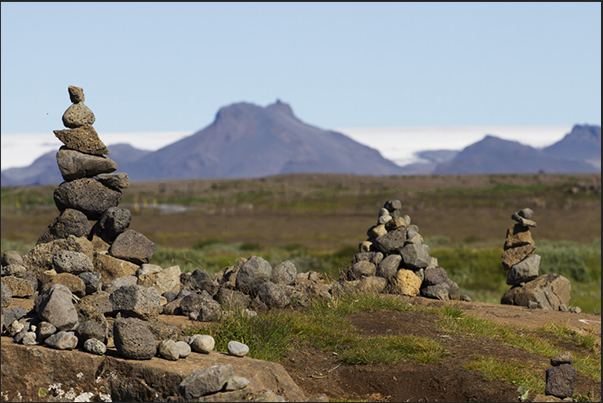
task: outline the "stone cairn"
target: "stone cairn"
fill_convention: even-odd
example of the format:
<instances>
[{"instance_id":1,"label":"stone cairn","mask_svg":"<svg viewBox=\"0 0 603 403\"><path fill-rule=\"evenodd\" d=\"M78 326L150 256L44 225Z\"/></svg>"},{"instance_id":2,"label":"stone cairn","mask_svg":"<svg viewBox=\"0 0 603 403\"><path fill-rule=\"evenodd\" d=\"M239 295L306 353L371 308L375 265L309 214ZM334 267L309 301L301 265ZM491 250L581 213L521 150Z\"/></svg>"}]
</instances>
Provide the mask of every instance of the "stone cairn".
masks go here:
<instances>
[{"instance_id":1,"label":"stone cairn","mask_svg":"<svg viewBox=\"0 0 603 403\"><path fill-rule=\"evenodd\" d=\"M353 287L367 290L412 296L420 295L424 297L445 300L455 300L462 299L469 302L469 296L463 295L461 299L459 286L449 278L445 269L439 266L436 258L429 256L430 247L424 243L417 225L411 224L411 218L401 213L402 203L398 200L388 200L379 211L377 222L367 230L368 239L359 244L360 252L355 255L351 267L341 273L339 284L335 283L337 287L344 290Z\"/></svg>"},{"instance_id":2,"label":"stone cairn","mask_svg":"<svg viewBox=\"0 0 603 403\"><path fill-rule=\"evenodd\" d=\"M536 227L536 222L532 220L533 211L527 207L511 215L511 217L516 223L510 226L507 230L502 256L503 269L508 270L507 284L513 286L501 297L501 304L518 305L534 309L538 308L567 311L570 298L571 285L568 279L558 274L550 274L538 276L541 257L534 253L536 246L529 227ZM573 307L571 312L579 312L579 308Z\"/></svg>"},{"instance_id":3,"label":"stone cairn","mask_svg":"<svg viewBox=\"0 0 603 403\"><path fill-rule=\"evenodd\" d=\"M142 234L129 228L131 217L130 211L119 207L123 190L129 186L129 176L124 173L113 173L117 168L116 163L104 155L110 153L92 126L95 120L94 114L84 103L83 88L71 86L67 89L72 103L61 118L68 130L54 130L55 135L64 144L57 153L57 162L64 180L54 191L54 201L60 213L39 237L34 248L23 256L14 251L8 251L2 256L1 279L1 333L24 345L42 345L61 350L80 349L92 354L103 355L110 348L115 348L121 357L143 361L158 356L168 360L184 359L193 352L209 355L214 349L215 341L210 335L183 336L179 328L158 321L159 314L183 314L201 321L219 320L238 308L248 315L256 314L247 307L257 309L286 305L302 291L311 291L317 275L301 275L296 288L291 285L287 296L279 284L294 284L297 274L295 267L291 262L285 262L274 269L263 258L240 259L235 266L223 269L214 280L203 270L182 274L178 265L165 269L149 263L155 251L155 244ZM232 365L214 366L193 372L181 382L179 390L185 398L191 399L225 390L232 391L246 388L250 381L234 375ZM241 357L249 353L249 347L236 341L230 341L227 348L230 355ZM34 308L28 312L19 307L9 308L14 298L34 298Z\"/></svg>"},{"instance_id":4,"label":"stone cairn","mask_svg":"<svg viewBox=\"0 0 603 403\"><path fill-rule=\"evenodd\" d=\"M568 398L574 394L574 388L573 384L577 377L577 371L571 365L573 361L573 357L571 353L566 351L557 355L550 360L552 367L546 370L546 380L545 395L552 396L562 399Z\"/></svg>"}]
</instances>

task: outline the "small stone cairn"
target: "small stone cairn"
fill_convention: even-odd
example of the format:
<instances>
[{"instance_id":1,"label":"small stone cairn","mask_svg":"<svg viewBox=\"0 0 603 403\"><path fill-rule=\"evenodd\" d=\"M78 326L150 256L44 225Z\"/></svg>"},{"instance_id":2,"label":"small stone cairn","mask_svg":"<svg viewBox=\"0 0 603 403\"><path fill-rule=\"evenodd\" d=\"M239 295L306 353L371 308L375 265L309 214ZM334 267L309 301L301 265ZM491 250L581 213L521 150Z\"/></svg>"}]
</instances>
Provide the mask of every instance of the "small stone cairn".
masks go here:
<instances>
[{"instance_id":1,"label":"small stone cairn","mask_svg":"<svg viewBox=\"0 0 603 403\"><path fill-rule=\"evenodd\" d=\"M574 393L574 386L573 384L577 377L577 371L571 365L573 361L573 357L572 354L566 351L557 355L550 360L552 367L546 370L546 380L545 395L553 396L562 399L572 396Z\"/></svg>"},{"instance_id":2,"label":"small stone cairn","mask_svg":"<svg viewBox=\"0 0 603 403\"><path fill-rule=\"evenodd\" d=\"M438 260L430 256L430 250L428 245L424 244L417 225L411 224L411 218L401 213L402 203L398 200L388 200L379 211L376 224L367 229L367 239L359 244L360 252L355 255L351 267L341 273L339 283L334 284L342 292L354 288L412 296L420 295L424 297L443 300L457 300L461 298L459 286L449 278L446 270L438 266ZM462 300L470 300L468 296L463 296Z\"/></svg>"},{"instance_id":3,"label":"small stone cairn","mask_svg":"<svg viewBox=\"0 0 603 403\"><path fill-rule=\"evenodd\" d=\"M529 227L536 227L536 222L532 220L533 211L527 207L511 215L511 217L516 223L510 226L507 230L502 256L502 264L504 269L508 270L507 284L513 286L501 297L501 304L518 305L534 309L538 308L567 311L570 297L571 285L568 279L558 274L550 274L538 276L541 257L534 253L536 246Z\"/></svg>"}]
</instances>

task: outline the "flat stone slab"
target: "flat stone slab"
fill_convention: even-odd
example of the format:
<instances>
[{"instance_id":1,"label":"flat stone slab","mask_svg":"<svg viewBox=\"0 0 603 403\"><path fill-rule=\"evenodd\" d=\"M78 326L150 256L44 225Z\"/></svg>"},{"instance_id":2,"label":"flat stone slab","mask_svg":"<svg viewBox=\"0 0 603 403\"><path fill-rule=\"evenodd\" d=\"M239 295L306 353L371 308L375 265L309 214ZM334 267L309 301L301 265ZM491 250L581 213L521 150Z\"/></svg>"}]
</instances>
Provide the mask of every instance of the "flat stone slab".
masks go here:
<instances>
[{"instance_id":1,"label":"flat stone slab","mask_svg":"<svg viewBox=\"0 0 603 403\"><path fill-rule=\"evenodd\" d=\"M200 369L218 365L231 364L235 375L249 380L253 389L268 389L283 396L286 401L303 401L307 399L304 393L280 364L244 357L237 357L218 352L203 354L194 352L184 359L172 361L157 357L142 361L120 358L115 348L107 348L106 354L101 356L77 350L57 350L44 346L28 346L16 344L10 337L1 337L2 388L9 400L15 400L19 391L23 401L40 401L38 394L40 388L48 389L53 385L60 383L62 390L67 394L72 388L77 397L89 392L89 401L104 401L100 396L113 397L113 401L166 401L169 396L182 397L177 388L185 377Z\"/></svg>"}]
</instances>

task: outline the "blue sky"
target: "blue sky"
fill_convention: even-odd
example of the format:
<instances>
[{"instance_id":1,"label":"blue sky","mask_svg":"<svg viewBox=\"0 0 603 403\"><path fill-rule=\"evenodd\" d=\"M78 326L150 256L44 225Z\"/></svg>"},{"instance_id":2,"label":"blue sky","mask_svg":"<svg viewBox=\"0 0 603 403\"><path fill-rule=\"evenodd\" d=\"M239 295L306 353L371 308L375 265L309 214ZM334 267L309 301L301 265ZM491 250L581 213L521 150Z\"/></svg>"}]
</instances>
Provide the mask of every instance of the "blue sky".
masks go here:
<instances>
[{"instance_id":1,"label":"blue sky","mask_svg":"<svg viewBox=\"0 0 603 403\"><path fill-rule=\"evenodd\" d=\"M306 122L324 128L405 127L483 125L546 125L601 124L601 3L165 3L1 3L1 134L42 133L63 128L60 117L69 105L68 85L84 87L87 104L95 114L97 132L196 131L210 123L221 106L243 101L265 106L278 98L290 104L297 116Z\"/></svg>"}]
</instances>

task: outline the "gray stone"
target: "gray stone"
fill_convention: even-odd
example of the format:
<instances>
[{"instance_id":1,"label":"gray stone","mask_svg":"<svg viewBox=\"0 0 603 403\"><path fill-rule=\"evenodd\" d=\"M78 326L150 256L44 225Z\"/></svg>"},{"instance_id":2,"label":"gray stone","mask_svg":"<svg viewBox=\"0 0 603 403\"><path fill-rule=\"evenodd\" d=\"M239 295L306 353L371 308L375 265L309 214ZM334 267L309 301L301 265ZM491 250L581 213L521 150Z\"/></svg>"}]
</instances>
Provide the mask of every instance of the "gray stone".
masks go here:
<instances>
[{"instance_id":1,"label":"gray stone","mask_svg":"<svg viewBox=\"0 0 603 403\"><path fill-rule=\"evenodd\" d=\"M428 245L422 244L419 245L415 244L406 244L400 251L403 261L404 267L414 270L416 270L427 267L431 263L431 258L429 254L430 249Z\"/></svg>"},{"instance_id":2,"label":"gray stone","mask_svg":"<svg viewBox=\"0 0 603 403\"><path fill-rule=\"evenodd\" d=\"M61 211L70 208L83 212L89 220L97 220L108 208L117 206L120 202L122 197L121 191L106 187L96 179L92 178L82 178L71 181L61 183L54 191L53 196L57 208Z\"/></svg>"},{"instance_id":3,"label":"gray stone","mask_svg":"<svg viewBox=\"0 0 603 403\"><path fill-rule=\"evenodd\" d=\"M151 259L157 246L145 236L138 232L131 229L127 229L122 233L118 235L109 249L109 253L111 256L138 264L148 263Z\"/></svg>"},{"instance_id":4,"label":"gray stone","mask_svg":"<svg viewBox=\"0 0 603 403\"><path fill-rule=\"evenodd\" d=\"M229 341L227 348L230 355L235 355L233 356L242 357L249 353L249 348L246 344L235 341Z\"/></svg>"},{"instance_id":5,"label":"gray stone","mask_svg":"<svg viewBox=\"0 0 603 403\"><path fill-rule=\"evenodd\" d=\"M99 323L93 320L84 320L75 330L75 334L78 338L81 345L87 340L93 338L97 339L102 342L106 342L105 332Z\"/></svg>"},{"instance_id":6,"label":"gray stone","mask_svg":"<svg viewBox=\"0 0 603 403\"><path fill-rule=\"evenodd\" d=\"M95 121L95 117L92 111L85 105L81 102L71 104L68 108L64 113L62 119L64 126L70 128L77 128L86 125L92 125Z\"/></svg>"},{"instance_id":7,"label":"gray stone","mask_svg":"<svg viewBox=\"0 0 603 403\"><path fill-rule=\"evenodd\" d=\"M67 181L88 177L92 177L101 174L106 174L114 171L118 168L116 162L105 156L88 154L62 146L56 154L56 158L59 169L64 180Z\"/></svg>"},{"instance_id":8,"label":"gray stone","mask_svg":"<svg viewBox=\"0 0 603 403\"><path fill-rule=\"evenodd\" d=\"M528 245L535 245L531 232L528 227L525 227L518 224L510 226L507 230L505 241L503 248L505 250L512 248Z\"/></svg>"},{"instance_id":9,"label":"gray stone","mask_svg":"<svg viewBox=\"0 0 603 403\"><path fill-rule=\"evenodd\" d=\"M9 306L12 302L12 293L9 288L5 286L3 282L1 282L1 308L3 309Z\"/></svg>"},{"instance_id":10,"label":"gray stone","mask_svg":"<svg viewBox=\"0 0 603 403\"><path fill-rule=\"evenodd\" d=\"M387 286L388 280L382 277L372 276L367 276L360 279L358 286L359 291L363 293L374 294L378 294L382 292Z\"/></svg>"},{"instance_id":11,"label":"gray stone","mask_svg":"<svg viewBox=\"0 0 603 403\"><path fill-rule=\"evenodd\" d=\"M56 349L65 350L70 350L75 348L78 343L78 339L73 332L65 331L60 331L50 336L44 340L44 344Z\"/></svg>"},{"instance_id":12,"label":"gray stone","mask_svg":"<svg viewBox=\"0 0 603 403\"><path fill-rule=\"evenodd\" d=\"M107 173L97 175L98 180L106 186L112 188L121 189L125 189L129 187L130 183L130 179L127 173L115 173L111 174Z\"/></svg>"},{"instance_id":13,"label":"gray stone","mask_svg":"<svg viewBox=\"0 0 603 403\"><path fill-rule=\"evenodd\" d=\"M465 294L461 294L460 296L460 300L466 302L472 302L471 298L467 295Z\"/></svg>"},{"instance_id":14,"label":"gray stone","mask_svg":"<svg viewBox=\"0 0 603 403\"><path fill-rule=\"evenodd\" d=\"M113 293L115 291L121 287L128 286L137 285L138 277L132 275L126 276L122 276L106 282L102 283L102 287L103 291L109 294Z\"/></svg>"},{"instance_id":15,"label":"gray stone","mask_svg":"<svg viewBox=\"0 0 603 403\"><path fill-rule=\"evenodd\" d=\"M66 250L58 250L53 256L53 267L57 273L70 273L76 275L86 272L91 272L95 269L92 261L85 253Z\"/></svg>"},{"instance_id":16,"label":"gray stone","mask_svg":"<svg viewBox=\"0 0 603 403\"><path fill-rule=\"evenodd\" d=\"M423 283L427 286L436 285L446 281L448 277L446 270L440 267L436 267L434 268L428 268L424 270L424 276Z\"/></svg>"},{"instance_id":17,"label":"gray stone","mask_svg":"<svg viewBox=\"0 0 603 403\"><path fill-rule=\"evenodd\" d=\"M394 199L393 199L385 202L383 208L387 209L390 212L392 212L396 210L400 210L402 208L402 204L400 200Z\"/></svg>"},{"instance_id":18,"label":"gray stone","mask_svg":"<svg viewBox=\"0 0 603 403\"><path fill-rule=\"evenodd\" d=\"M14 320L8 327L7 329L8 333L11 337L14 337L22 331L23 331L25 327L23 324L16 320Z\"/></svg>"},{"instance_id":19,"label":"gray stone","mask_svg":"<svg viewBox=\"0 0 603 403\"><path fill-rule=\"evenodd\" d=\"M178 350L179 358L185 358L191 354L191 347L187 342L183 341L176 341L176 346Z\"/></svg>"},{"instance_id":20,"label":"gray stone","mask_svg":"<svg viewBox=\"0 0 603 403\"><path fill-rule=\"evenodd\" d=\"M555 356L551 358L550 362L552 366L558 366L562 364L572 364L574 359L571 353L567 351L560 353Z\"/></svg>"},{"instance_id":21,"label":"gray stone","mask_svg":"<svg viewBox=\"0 0 603 403\"><path fill-rule=\"evenodd\" d=\"M533 216L533 210L532 210L529 208L525 208L521 210L516 214L526 219L531 219Z\"/></svg>"},{"instance_id":22,"label":"gray stone","mask_svg":"<svg viewBox=\"0 0 603 403\"><path fill-rule=\"evenodd\" d=\"M559 310L559 306L563 304L567 306L570 300L571 284L567 278L557 274L549 274L540 276L533 280L526 283L524 287L516 286L505 292L501 300L501 304L524 306L529 307L530 304L543 309Z\"/></svg>"},{"instance_id":23,"label":"gray stone","mask_svg":"<svg viewBox=\"0 0 603 403\"><path fill-rule=\"evenodd\" d=\"M85 294L89 295L99 291L101 287L101 274L97 272L85 272L77 275L84 282L85 288Z\"/></svg>"},{"instance_id":24,"label":"gray stone","mask_svg":"<svg viewBox=\"0 0 603 403\"><path fill-rule=\"evenodd\" d=\"M569 312L574 313L581 313L582 311L580 307L576 306L573 306L569 308Z\"/></svg>"},{"instance_id":25,"label":"gray stone","mask_svg":"<svg viewBox=\"0 0 603 403\"><path fill-rule=\"evenodd\" d=\"M83 237L87 236L91 228L91 226L85 214L80 211L70 208L64 209L43 232L36 242L36 244L45 243L58 239L65 239L72 235L76 237Z\"/></svg>"},{"instance_id":26,"label":"gray stone","mask_svg":"<svg viewBox=\"0 0 603 403\"><path fill-rule=\"evenodd\" d=\"M287 260L280 263L273 268L271 276L271 281L276 284L285 285L292 285L295 281L297 274L297 269L294 263L289 260Z\"/></svg>"},{"instance_id":27,"label":"gray stone","mask_svg":"<svg viewBox=\"0 0 603 403\"><path fill-rule=\"evenodd\" d=\"M214 349L215 345L215 340L212 336L208 335L201 335L197 334L190 337L188 343L193 351L205 354L209 354Z\"/></svg>"},{"instance_id":28,"label":"gray stone","mask_svg":"<svg viewBox=\"0 0 603 403\"><path fill-rule=\"evenodd\" d=\"M71 293L68 288L60 284L53 285L40 296L39 303L36 310L39 318L43 321L49 322L56 327L58 331L65 331L74 330L79 323L77 311L72 302Z\"/></svg>"},{"instance_id":29,"label":"gray stone","mask_svg":"<svg viewBox=\"0 0 603 403\"><path fill-rule=\"evenodd\" d=\"M399 228L403 228L407 226L406 222L403 217L391 217L393 218L385 223L385 227L387 231L391 231L396 229Z\"/></svg>"},{"instance_id":30,"label":"gray stone","mask_svg":"<svg viewBox=\"0 0 603 403\"><path fill-rule=\"evenodd\" d=\"M146 320L152 319L156 319L158 314L158 308L160 304L160 295L158 291L151 287L146 287L134 285L122 286L110 294L109 298L112 304L113 311L117 311Z\"/></svg>"},{"instance_id":31,"label":"gray stone","mask_svg":"<svg viewBox=\"0 0 603 403\"><path fill-rule=\"evenodd\" d=\"M270 308L283 308L290 304L291 300L279 285L269 282L265 282L258 287L257 291L257 295L260 299L263 302Z\"/></svg>"},{"instance_id":32,"label":"gray stone","mask_svg":"<svg viewBox=\"0 0 603 403\"><path fill-rule=\"evenodd\" d=\"M131 213L128 209L116 207L110 207L103 213L91 230L91 235L95 235L108 243L112 243L118 235L124 232L129 227L131 220Z\"/></svg>"},{"instance_id":33,"label":"gray stone","mask_svg":"<svg viewBox=\"0 0 603 403\"><path fill-rule=\"evenodd\" d=\"M514 213L511 217L512 219L516 221L521 225L525 227L535 227L537 226L536 222L533 221L529 219L527 219L521 216L517 213Z\"/></svg>"},{"instance_id":34,"label":"gray stone","mask_svg":"<svg viewBox=\"0 0 603 403\"><path fill-rule=\"evenodd\" d=\"M182 380L178 387L181 394L187 399L194 399L203 396L221 391L227 383L234 375L232 364L225 364L223 365L217 365L195 371Z\"/></svg>"},{"instance_id":35,"label":"gray stone","mask_svg":"<svg viewBox=\"0 0 603 403\"><path fill-rule=\"evenodd\" d=\"M109 150L101 140L92 125L87 124L79 127L65 130L53 130L55 135L63 144L69 148L85 153L97 155L110 154Z\"/></svg>"},{"instance_id":36,"label":"gray stone","mask_svg":"<svg viewBox=\"0 0 603 403\"><path fill-rule=\"evenodd\" d=\"M395 274L400 266L402 259L401 255L397 254L391 254L383 259L379 264L376 271L376 275L387 279L391 276Z\"/></svg>"},{"instance_id":37,"label":"gray stone","mask_svg":"<svg viewBox=\"0 0 603 403\"><path fill-rule=\"evenodd\" d=\"M352 259L352 264L356 263L360 261L368 261L376 265L376 266L380 264L385 256L380 252L377 252L373 251L371 252L363 252L355 254L353 261Z\"/></svg>"},{"instance_id":38,"label":"gray stone","mask_svg":"<svg viewBox=\"0 0 603 403\"><path fill-rule=\"evenodd\" d=\"M28 280L20 278L13 276L2 276L2 282L10 291L10 295L13 297L30 297L34 294L35 290L33 288L32 283Z\"/></svg>"},{"instance_id":39,"label":"gray stone","mask_svg":"<svg viewBox=\"0 0 603 403\"><path fill-rule=\"evenodd\" d=\"M168 339L169 340L163 340L159 343L157 348L158 350L158 354L163 358L168 360L177 361L180 357L180 349L178 345L177 347L176 341Z\"/></svg>"},{"instance_id":40,"label":"gray stone","mask_svg":"<svg viewBox=\"0 0 603 403\"><path fill-rule=\"evenodd\" d=\"M432 285L421 288L420 292L422 296L429 298L437 299L446 301L450 299L449 297L450 293L450 285L445 281L436 285Z\"/></svg>"},{"instance_id":41,"label":"gray stone","mask_svg":"<svg viewBox=\"0 0 603 403\"><path fill-rule=\"evenodd\" d=\"M377 250L381 252L385 255L388 255L399 251L403 247L406 240L406 229L401 227L386 233L385 235L380 236L373 241L373 247Z\"/></svg>"},{"instance_id":42,"label":"gray stone","mask_svg":"<svg viewBox=\"0 0 603 403\"><path fill-rule=\"evenodd\" d=\"M551 395L562 399L574 395L574 388L573 383L577 377L577 371L568 364L562 364L558 366L555 366L546 370L546 380L545 395Z\"/></svg>"},{"instance_id":43,"label":"gray stone","mask_svg":"<svg viewBox=\"0 0 603 403\"><path fill-rule=\"evenodd\" d=\"M180 308L185 316L189 316L194 313L199 321L218 321L221 317L221 308L219 303L213 299L207 291L203 291L199 294L192 294L183 298L180 304Z\"/></svg>"},{"instance_id":44,"label":"gray stone","mask_svg":"<svg viewBox=\"0 0 603 403\"><path fill-rule=\"evenodd\" d=\"M37 339L36 333L32 331L26 331L28 332L24 332L23 336L20 341L19 343L25 345L34 345L38 344Z\"/></svg>"},{"instance_id":45,"label":"gray stone","mask_svg":"<svg viewBox=\"0 0 603 403\"><path fill-rule=\"evenodd\" d=\"M38 244L23 256L24 266L34 273L40 282L45 283L51 279L52 276L45 272L51 270L56 276L56 271L54 271L52 262L54 254L60 250L67 250L81 252L92 258L94 257L94 250L91 242L84 237L77 237L70 235L65 239L57 239L47 243Z\"/></svg>"},{"instance_id":46,"label":"gray stone","mask_svg":"<svg viewBox=\"0 0 603 403\"><path fill-rule=\"evenodd\" d=\"M114 344L119 354L126 358L141 360L150 359L155 356L157 351L155 338L143 320L135 318L118 318L114 323L113 330Z\"/></svg>"},{"instance_id":47,"label":"gray stone","mask_svg":"<svg viewBox=\"0 0 603 403\"><path fill-rule=\"evenodd\" d=\"M235 376L233 376L227 383L225 387L225 391L232 391L239 390L244 388L250 384L249 380L243 377Z\"/></svg>"},{"instance_id":48,"label":"gray stone","mask_svg":"<svg viewBox=\"0 0 603 403\"><path fill-rule=\"evenodd\" d=\"M457 283L456 283L452 280L449 277L445 280L449 287L449 294L448 296L450 300L459 300L461 296L460 292L460 288Z\"/></svg>"},{"instance_id":49,"label":"gray stone","mask_svg":"<svg viewBox=\"0 0 603 403\"><path fill-rule=\"evenodd\" d=\"M9 250L2 254L1 261L1 265L3 266L7 266L13 264L19 265L23 265L23 259L21 255L16 251L12 250Z\"/></svg>"},{"instance_id":50,"label":"gray stone","mask_svg":"<svg viewBox=\"0 0 603 403\"><path fill-rule=\"evenodd\" d=\"M85 341L83 346L85 351L97 355L102 355L106 353L107 348L105 344L99 340L95 338L90 338Z\"/></svg>"},{"instance_id":51,"label":"gray stone","mask_svg":"<svg viewBox=\"0 0 603 403\"><path fill-rule=\"evenodd\" d=\"M45 321L41 321L36 328L37 334L40 340L43 340L55 333L57 332L57 330L55 326L50 323Z\"/></svg>"},{"instance_id":52,"label":"gray stone","mask_svg":"<svg viewBox=\"0 0 603 403\"><path fill-rule=\"evenodd\" d=\"M217 300L224 309L229 310L242 310L248 308L251 302L251 298L247 295L239 291L233 290L227 288L221 287L216 295Z\"/></svg>"},{"instance_id":53,"label":"gray stone","mask_svg":"<svg viewBox=\"0 0 603 403\"><path fill-rule=\"evenodd\" d=\"M236 278L236 288L246 294L250 294L254 295L261 284L270 281L272 270L271 264L261 257L253 256L246 261L238 272Z\"/></svg>"},{"instance_id":54,"label":"gray stone","mask_svg":"<svg viewBox=\"0 0 603 403\"><path fill-rule=\"evenodd\" d=\"M507 277L507 284L513 286L518 285L523 282L528 282L538 277L538 273L541 257L536 254L532 254L525 259L514 265L509 269Z\"/></svg>"},{"instance_id":55,"label":"gray stone","mask_svg":"<svg viewBox=\"0 0 603 403\"><path fill-rule=\"evenodd\" d=\"M376 267L373 263L366 261L359 261L353 265L349 271L349 279L352 280L360 279L367 276L374 276L376 273Z\"/></svg>"},{"instance_id":56,"label":"gray stone","mask_svg":"<svg viewBox=\"0 0 603 403\"><path fill-rule=\"evenodd\" d=\"M182 281L183 277L181 275L179 280L182 284L193 290L203 291L204 290L212 296L214 296L218 291L219 285L216 281L212 280L211 276L205 271L200 269L195 269L189 276L185 277L185 281Z\"/></svg>"},{"instance_id":57,"label":"gray stone","mask_svg":"<svg viewBox=\"0 0 603 403\"><path fill-rule=\"evenodd\" d=\"M7 276L21 277L27 270L28 269L21 264L10 264L2 267L3 271L2 277Z\"/></svg>"}]
</instances>

